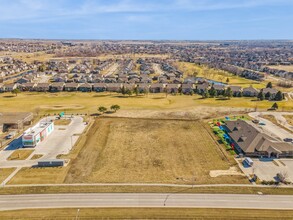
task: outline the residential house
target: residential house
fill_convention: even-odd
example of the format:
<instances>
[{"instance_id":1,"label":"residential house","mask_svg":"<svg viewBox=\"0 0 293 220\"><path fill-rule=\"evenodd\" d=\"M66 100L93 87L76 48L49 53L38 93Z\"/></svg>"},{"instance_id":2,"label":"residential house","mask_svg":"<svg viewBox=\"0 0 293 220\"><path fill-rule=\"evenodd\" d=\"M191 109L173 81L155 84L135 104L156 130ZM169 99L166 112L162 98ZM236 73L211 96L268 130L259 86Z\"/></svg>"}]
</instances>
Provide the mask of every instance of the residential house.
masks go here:
<instances>
[{"instance_id":1,"label":"residential house","mask_svg":"<svg viewBox=\"0 0 293 220\"><path fill-rule=\"evenodd\" d=\"M181 85L181 89L183 94L192 94L193 93L195 88L194 85L195 84L190 83L186 83L188 84L183 84Z\"/></svg>"},{"instance_id":2,"label":"residential house","mask_svg":"<svg viewBox=\"0 0 293 220\"><path fill-rule=\"evenodd\" d=\"M107 91L114 92L121 92L122 84L120 83L110 83L108 84L107 85Z\"/></svg>"},{"instance_id":3,"label":"residential house","mask_svg":"<svg viewBox=\"0 0 293 220\"><path fill-rule=\"evenodd\" d=\"M9 92L13 91L13 90L18 88L18 84L14 83L16 84L13 83L12 84L8 84L4 85L4 90L5 92Z\"/></svg>"},{"instance_id":4,"label":"residential house","mask_svg":"<svg viewBox=\"0 0 293 220\"><path fill-rule=\"evenodd\" d=\"M278 91L279 90L277 90L273 88L266 88L262 89L262 91L265 96L265 98L269 100L273 100L275 97Z\"/></svg>"},{"instance_id":5,"label":"residential house","mask_svg":"<svg viewBox=\"0 0 293 220\"><path fill-rule=\"evenodd\" d=\"M21 91L34 91L36 84L37 83L23 83L25 84L21 84L19 87Z\"/></svg>"},{"instance_id":6,"label":"residential house","mask_svg":"<svg viewBox=\"0 0 293 220\"><path fill-rule=\"evenodd\" d=\"M167 93L173 93L171 94L178 93L179 92L180 84L168 84L167 83L166 88Z\"/></svg>"},{"instance_id":7,"label":"residential house","mask_svg":"<svg viewBox=\"0 0 293 220\"><path fill-rule=\"evenodd\" d=\"M229 86L229 87L231 90L234 97L237 97L241 95L242 91L242 87L240 86Z\"/></svg>"},{"instance_id":8,"label":"residential house","mask_svg":"<svg viewBox=\"0 0 293 220\"><path fill-rule=\"evenodd\" d=\"M164 91L165 89L165 84L161 83L154 83L156 84L151 84L149 91L152 93L162 93L166 91Z\"/></svg>"},{"instance_id":9,"label":"residential house","mask_svg":"<svg viewBox=\"0 0 293 220\"><path fill-rule=\"evenodd\" d=\"M50 92L60 92L64 90L64 87L65 83L61 82L55 82L51 84L50 88Z\"/></svg>"},{"instance_id":10,"label":"residential house","mask_svg":"<svg viewBox=\"0 0 293 220\"><path fill-rule=\"evenodd\" d=\"M210 84L206 82L207 83L197 84L196 89L196 90L198 94L202 94L206 91L210 89Z\"/></svg>"},{"instance_id":11,"label":"residential house","mask_svg":"<svg viewBox=\"0 0 293 220\"><path fill-rule=\"evenodd\" d=\"M222 84L215 84L212 86L216 91L218 96L219 95L224 95L225 89L226 89L226 85Z\"/></svg>"},{"instance_id":12,"label":"residential house","mask_svg":"<svg viewBox=\"0 0 293 220\"><path fill-rule=\"evenodd\" d=\"M256 97L258 95L259 91L259 90L256 89L251 86L250 87L244 88L243 91L243 96L250 97Z\"/></svg>"},{"instance_id":13,"label":"residential house","mask_svg":"<svg viewBox=\"0 0 293 220\"><path fill-rule=\"evenodd\" d=\"M34 90L38 92L48 92L50 89L50 84L48 83L37 83L39 84L35 85Z\"/></svg>"},{"instance_id":14,"label":"residential house","mask_svg":"<svg viewBox=\"0 0 293 220\"><path fill-rule=\"evenodd\" d=\"M91 92L93 87L91 84L87 83L84 83L80 85L78 89L79 91L86 92Z\"/></svg>"},{"instance_id":15,"label":"residential house","mask_svg":"<svg viewBox=\"0 0 293 220\"><path fill-rule=\"evenodd\" d=\"M64 91L73 92L74 91L78 91L79 85L78 83L66 83L64 89Z\"/></svg>"},{"instance_id":16,"label":"residential house","mask_svg":"<svg viewBox=\"0 0 293 220\"><path fill-rule=\"evenodd\" d=\"M93 91L98 92L103 92L107 90L107 84L105 83L94 83L92 89Z\"/></svg>"},{"instance_id":17,"label":"residential house","mask_svg":"<svg viewBox=\"0 0 293 220\"><path fill-rule=\"evenodd\" d=\"M137 88L140 94L141 93L148 93L150 88L150 84L146 83L138 83L140 84L136 84Z\"/></svg>"}]
</instances>

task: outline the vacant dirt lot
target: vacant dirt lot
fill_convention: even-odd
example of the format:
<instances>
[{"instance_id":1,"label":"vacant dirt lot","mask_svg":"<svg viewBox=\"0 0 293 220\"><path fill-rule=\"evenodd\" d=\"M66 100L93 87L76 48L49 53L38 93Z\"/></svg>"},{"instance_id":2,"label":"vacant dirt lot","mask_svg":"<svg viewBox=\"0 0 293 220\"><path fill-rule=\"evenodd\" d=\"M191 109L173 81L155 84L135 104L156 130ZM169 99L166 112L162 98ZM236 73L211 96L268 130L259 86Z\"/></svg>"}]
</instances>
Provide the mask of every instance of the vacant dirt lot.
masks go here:
<instances>
[{"instance_id":1,"label":"vacant dirt lot","mask_svg":"<svg viewBox=\"0 0 293 220\"><path fill-rule=\"evenodd\" d=\"M84 182L99 183L126 182L133 183L174 183L196 184L207 183L247 183L245 177L237 176L224 176L213 178L209 176L209 170L224 170L229 169L231 165L223 155L208 132L199 121L166 120L106 118L101 118L96 120L92 128L87 135L87 139L83 145L80 152L76 158L72 160L69 170L65 179L65 183L79 183Z\"/></svg>"}]
</instances>

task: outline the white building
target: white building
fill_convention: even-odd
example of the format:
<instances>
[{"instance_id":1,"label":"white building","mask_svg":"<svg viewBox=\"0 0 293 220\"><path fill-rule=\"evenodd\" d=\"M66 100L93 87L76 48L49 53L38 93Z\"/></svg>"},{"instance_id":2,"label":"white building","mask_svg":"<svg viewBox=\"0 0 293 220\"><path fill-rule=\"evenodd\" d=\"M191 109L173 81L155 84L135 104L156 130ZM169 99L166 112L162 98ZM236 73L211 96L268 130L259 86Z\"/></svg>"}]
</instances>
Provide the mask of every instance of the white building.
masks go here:
<instances>
[{"instance_id":1,"label":"white building","mask_svg":"<svg viewBox=\"0 0 293 220\"><path fill-rule=\"evenodd\" d=\"M25 131L22 137L22 141L23 147L36 147L38 143L42 142L43 140L53 132L54 128L54 122L41 122L32 127Z\"/></svg>"}]
</instances>

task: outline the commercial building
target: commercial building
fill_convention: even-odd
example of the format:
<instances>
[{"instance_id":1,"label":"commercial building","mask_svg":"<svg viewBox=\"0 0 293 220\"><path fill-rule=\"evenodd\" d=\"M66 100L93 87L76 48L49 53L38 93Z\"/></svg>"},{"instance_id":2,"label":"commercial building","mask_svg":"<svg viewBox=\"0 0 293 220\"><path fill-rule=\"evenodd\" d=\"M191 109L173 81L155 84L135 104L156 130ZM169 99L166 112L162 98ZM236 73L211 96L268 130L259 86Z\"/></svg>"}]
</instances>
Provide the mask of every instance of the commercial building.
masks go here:
<instances>
[{"instance_id":1,"label":"commercial building","mask_svg":"<svg viewBox=\"0 0 293 220\"><path fill-rule=\"evenodd\" d=\"M231 139L233 145L238 152L238 153L242 153L247 156L254 157L264 156L265 157L277 157L275 158L284 157L293 157L293 144L284 142L276 139L272 137L267 134L260 131L253 126L254 125L249 124L245 121L241 120L235 121L227 121L224 127L227 133Z\"/></svg>"},{"instance_id":2,"label":"commercial building","mask_svg":"<svg viewBox=\"0 0 293 220\"><path fill-rule=\"evenodd\" d=\"M10 130L14 130L23 129L24 126L26 126L30 125L33 119L33 113L29 112L3 112L1 113L0 114L0 133L3 129L3 132L6 132Z\"/></svg>"},{"instance_id":3,"label":"commercial building","mask_svg":"<svg viewBox=\"0 0 293 220\"><path fill-rule=\"evenodd\" d=\"M23 147L34 147L39 143L41 142L48 136L53 132L54 128L54 123L50 121L51 122L41 122L36 125L33 127L25 131L22 137L22 141Z\"/></svg>"}]
</instances>

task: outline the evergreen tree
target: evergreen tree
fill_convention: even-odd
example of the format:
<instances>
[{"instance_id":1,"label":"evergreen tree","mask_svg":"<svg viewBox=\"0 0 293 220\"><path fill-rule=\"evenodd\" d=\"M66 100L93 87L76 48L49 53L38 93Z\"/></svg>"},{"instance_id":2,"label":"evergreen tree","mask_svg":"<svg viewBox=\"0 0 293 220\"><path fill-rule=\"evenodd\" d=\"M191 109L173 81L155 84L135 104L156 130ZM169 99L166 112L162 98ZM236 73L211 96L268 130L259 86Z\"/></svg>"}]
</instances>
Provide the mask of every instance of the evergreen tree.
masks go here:
<instances>
[{"instance_id":1,"label":"evergreen tree","mask_svg":"<svg viewBox=\"0 0 293 220\"><path fill-rule=\"evenodd\" d=\"M274 109L278 109L278 104L276 103L274 103L272 107Z\"/></svg>"},{"instance_id":2,"label":"evergreen tree","mask_svg":"<svg viewBox=\"0 0 293 220\"><path fill-rule=\"evenodd\" d=\"M263 90L261 90L258 95L257 98L261 101L262 101L266 98L265 97L263 93Z\"/></svg>"},{"instance_id":3,"label":"evergreen tree","mask_svg":"<svg viewBox=\"0 0 293 220\"><path fill-rule=\"evenodd\" d=\"M209 89L209 93L211 97L215 97L216 95L216 91L213 86L212 86L210 90Z\"/></svg>"},{"instance_id":4,"label":"evergreen tree","mask_svg":"<svg viewBox=\"0 0 293 220\"><path fill-rule=\"evenodd\" d=\"M272 88L273 87L271 82L268 82L267 86L265 87L268 88Z\"/></svg>"},{"instance_id":5,"label":"evergreen tree","mask_svg":"<svg viewBox=\"0 0 293 220\"><path fill-rule=\"evenodd\" d=\"M275 97L275 100L278 101L282 101L283 99L283 95L281 91L278 91Z\"/></svg>"},{"instance_id":6,"label":"evergreen tree","mask_svg":"<svg viewBox=\"0 0 293 220\"><path fill-rule=\"evenodd\" d=\"M271 98L271 94L272 93L268 92L265 94L265 98L269 100Z\"/></svg>"}]
</instances>

